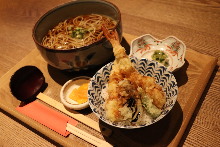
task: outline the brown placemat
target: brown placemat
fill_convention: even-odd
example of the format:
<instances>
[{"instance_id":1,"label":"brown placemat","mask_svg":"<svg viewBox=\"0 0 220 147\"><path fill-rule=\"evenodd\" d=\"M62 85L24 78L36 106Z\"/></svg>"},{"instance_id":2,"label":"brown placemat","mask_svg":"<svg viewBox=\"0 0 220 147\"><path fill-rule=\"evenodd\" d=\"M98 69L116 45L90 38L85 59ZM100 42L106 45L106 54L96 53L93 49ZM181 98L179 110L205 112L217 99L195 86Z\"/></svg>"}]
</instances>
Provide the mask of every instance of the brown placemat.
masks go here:
<instances>
[{"instance_id":1,"label":"brown placemat","mask_svg":"<svg viewBox=\"0 0 220 147\"><path fill-rule=\"evenodd\" d=\"M201 54L188 48L187 48L185 65L178 71L174 73L179 87L177 102L171 112L167 116L157 123L147 127L139 129L134 129L130 130L115 128L104 123L95 116L89 108L79 112L89 117L103 125L113 130L113 134L109 137L105 137L101 134L89 128L82 124L77 125L79 128L111 143L118 146L177 146L185 130L197 104L210 77L217 62L217 58L210 56ZM16 111L15 108L21 103L11 95L9 87L9 81L12 74L22 66L33 65L39 68L43 73L46 78L48 86L43 93L59 101L59 93L62 86L67 80L77 76L92 76L98 69L91 70L88 72L72 72L70 73L58 70L48 65L40 55L37 49L34 49L33 51L18 63L4 75L0 79L0 108L12 115L53 140L64 146L73 146L71 145L83 146L90 145L74 135L69 135L68 137L64 137ZM129 43L136 37L128 34L124 34L124 39L122 45L126 47L129 51Z\"/></svg>"}]
</instances>

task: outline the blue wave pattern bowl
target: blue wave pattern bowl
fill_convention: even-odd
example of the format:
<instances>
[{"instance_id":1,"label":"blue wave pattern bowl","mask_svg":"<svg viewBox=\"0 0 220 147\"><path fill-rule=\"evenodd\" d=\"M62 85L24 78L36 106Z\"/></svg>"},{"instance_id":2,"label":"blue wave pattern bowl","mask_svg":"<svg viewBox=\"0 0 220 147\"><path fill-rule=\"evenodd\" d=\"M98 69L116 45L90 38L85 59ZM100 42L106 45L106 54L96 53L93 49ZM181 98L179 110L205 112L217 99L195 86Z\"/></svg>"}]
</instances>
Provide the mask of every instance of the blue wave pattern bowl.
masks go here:
<instances>
[{"instance_id":1,"label":"blue wave pattern bowl","mask_svg":"<svg viewBox=\"0 0 220 147\"><path fill-rule=\"evenodd\" d=\"M105 118L105 113L104 104L106 99L102 97L102 90L106 88L106 84L108 83L109 77L112 67L113 63L112 62L106 65L99 70L91 79L88 92L89 104L92 110L101 120L110 125L120 128L131 129L144 127L152 124L158 121L168 114L169 112L173 107L175 103L177 98L178 88L176 80L173 74L167 70L167 68L158 64L158 62L151 60L145 59L131 58L131 60L136 70L143 75L153 77L156 79L156 83L157 83L162 86L162 88L166 95L166 102L163 108L161 115L155 119L154 120L146 121L146 123L142 125L138 125L134 126L128 125L121 123L114 123Z\"/></svg>"}]
</instances>

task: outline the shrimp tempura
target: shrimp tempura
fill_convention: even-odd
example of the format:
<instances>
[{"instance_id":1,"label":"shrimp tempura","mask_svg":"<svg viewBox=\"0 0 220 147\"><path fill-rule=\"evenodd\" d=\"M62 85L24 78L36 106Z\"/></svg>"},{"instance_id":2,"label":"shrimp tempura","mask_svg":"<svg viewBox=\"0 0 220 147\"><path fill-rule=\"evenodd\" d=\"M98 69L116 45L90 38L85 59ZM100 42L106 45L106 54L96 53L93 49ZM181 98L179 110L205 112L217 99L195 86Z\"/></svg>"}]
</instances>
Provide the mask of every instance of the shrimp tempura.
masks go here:
<instances>
[{"instance_id":1,"label":"shrimp tempura","mask_svg":"<svg viewBox=\"0 0 220 147\"><path fill-rule=\"evenodd\" d=\"M104 27L103 26L103 31L106 37L111 43L113 47L113 51L115 58L109 78L108 87L108 91L109 97L106 101L106 117L110 120L114 122L115 121L121 121L123 120L132 119L132 113L130 109L126 107L124 107L127 102L131 97L136 99L136 100L141 98L140 93L141 92L137 90L140 86L143 89L144 93L148 95L152 100L153 98L153 103L157 108L161 109L165 103L166 102L165 97L160 86L155 83L155 79L152 77L144 76L137 72L133 66L129 57L126 53L125 48L121 46L120 42L119 41L118 35L116 30L111 32ZM137 103L141 103L138 100Z\"/></svg>"}]
</instances>

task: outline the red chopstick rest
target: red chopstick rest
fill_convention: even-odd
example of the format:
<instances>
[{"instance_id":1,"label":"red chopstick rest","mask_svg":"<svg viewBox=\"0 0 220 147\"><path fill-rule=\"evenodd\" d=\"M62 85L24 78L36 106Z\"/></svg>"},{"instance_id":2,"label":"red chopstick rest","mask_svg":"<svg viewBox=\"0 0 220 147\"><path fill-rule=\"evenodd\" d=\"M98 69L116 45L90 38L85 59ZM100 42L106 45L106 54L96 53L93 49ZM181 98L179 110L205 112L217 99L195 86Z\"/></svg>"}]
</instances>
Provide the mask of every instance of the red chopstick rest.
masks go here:
<instances>
[{"instance_id":1,"label":"red chopstick rest","mask_svg":"<svg viewBox=\"0 0 220 147\"><path fill-rule=\"evenodd\" d=\"M70 132L66 130L67 124L68 123L74 126L75 126L79 123L77 121L65 115L60 112L56 111L51 108L44 105L36 101L34 101L26 105L19 107L16 108L16 110L38 122L49 128L66 137L66 136L70 134Z\"/></svg>"}]
</instances>

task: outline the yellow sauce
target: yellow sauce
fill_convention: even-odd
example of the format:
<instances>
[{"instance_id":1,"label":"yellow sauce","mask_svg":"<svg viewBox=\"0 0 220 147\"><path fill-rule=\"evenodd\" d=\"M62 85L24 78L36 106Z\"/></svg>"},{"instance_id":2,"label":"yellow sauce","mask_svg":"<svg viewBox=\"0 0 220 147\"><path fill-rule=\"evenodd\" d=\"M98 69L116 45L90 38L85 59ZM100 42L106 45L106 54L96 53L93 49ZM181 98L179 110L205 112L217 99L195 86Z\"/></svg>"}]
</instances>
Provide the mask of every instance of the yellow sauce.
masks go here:
<instances>
[{"instance_id":1,"label":"yellow sauce","mask_svg":"<svg viewBox=\"0 0 220 147\"><path fill-rule=\"evenodd\" d=\"M88 84L90 83L84 83L86 84L82 84L80 87L73 89L74 90L70 93L69 98L70 98L80 104L87 102L88 100L87 91L88 93Z\"/></svg>"}]
</instances>

